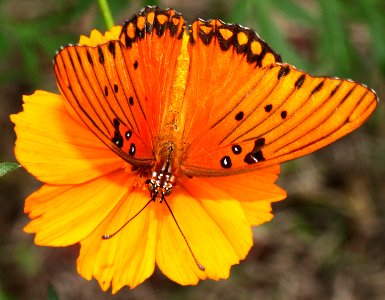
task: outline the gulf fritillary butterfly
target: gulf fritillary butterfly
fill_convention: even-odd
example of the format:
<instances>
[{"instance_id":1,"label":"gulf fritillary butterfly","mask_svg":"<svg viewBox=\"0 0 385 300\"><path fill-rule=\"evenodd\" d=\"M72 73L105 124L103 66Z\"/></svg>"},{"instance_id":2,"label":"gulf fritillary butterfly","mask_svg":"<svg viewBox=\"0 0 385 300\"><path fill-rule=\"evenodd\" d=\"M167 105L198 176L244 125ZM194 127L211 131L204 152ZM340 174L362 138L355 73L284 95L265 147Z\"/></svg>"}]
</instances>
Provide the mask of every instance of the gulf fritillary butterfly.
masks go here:
<instances>
[{"instance_id":1,"label":"gulf fritillary butterfly","mask_svg":"<svg viewBox=\"0 0 385 300\"><path fill-rule=\"evenodd\" d=\"M84 123L104 144L132 166L141 176L146 178L151 201L157 200L166 202L179 176L203 177L232 175L264 168L308 154L331 143L359 127L375 110L378 100L375 92L364 85L350 80L328 77L314 77L286 63L252 30L235 24L227 24L218 19L208 20L197 19L188 26L181 15L172 9L162 10L156 7L147 7L123 25L119 38L96 46L70 45L61 49L55 57L54 66L60 91ZM103 237L111 238L113 234Z\"/></svg>"}]
</instances>

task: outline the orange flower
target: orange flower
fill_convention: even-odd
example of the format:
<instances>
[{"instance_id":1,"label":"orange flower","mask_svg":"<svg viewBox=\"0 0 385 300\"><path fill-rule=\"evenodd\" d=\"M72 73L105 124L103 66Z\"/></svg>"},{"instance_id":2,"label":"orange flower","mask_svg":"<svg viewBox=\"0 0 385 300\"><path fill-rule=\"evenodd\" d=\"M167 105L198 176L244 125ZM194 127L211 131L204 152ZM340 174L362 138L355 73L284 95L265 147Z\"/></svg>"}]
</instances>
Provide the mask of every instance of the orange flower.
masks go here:
<instances>
[{"instance_id":1,"label":"orange flower","mask_svg":"<svg viewBox=\"0 0 385 300\"><path fill-rule=\"evenodd\" d=\"M17 135L15 152L18 160L26 169L44 183L42 188L26 199L25 210L32 220L24 230L36 234L35 243L47 246L65 246L80 242L81 247L78 263L78 272L87 279L96 278L104 291L111 286L113 294L124 286L135 287L152 274L156 264L167 277L183 285L195 284L201 279L210 278L215 280L229 277L230 267L245 258L252 245L251 227L272 219L271 202L285 199L285 192L274 184L279 172L279 163L305 155L329 144L359 127L374 112L378 100L375 93L364 85L349 80L327 77L314 77L282 62L280 57L250 29L216 20L196 20L188 28L182 16L172 9L162 10L156 7L146 7L121 28L117 27L104 35L94 30L90 38L82 37L79 45L65 47L56 54L54 68L62 96L40 91L24 98L24 111L12 117Z\"/></svg>"},{"instance_id":2,"label":"orange flower","mask_svg":"<svg viewBox=\"0 0 385 300\"><path fill-rule=\"evenodd\" d=\"M271 202L285 199L285 192L274 184L280 171L278 165L243 174L224 177L193 177L179 176L171 194L167 198L167 204L151 201L145 178L133 170L127 162L117 155L89 130L63 96L37 90L32 96L24 96L23 112L11 117L17 136L15 151L18 161L45 185L26 199L25 211L32 220L25 228L26 232L36 234L34 243L44 246L64 246L80 243L81 249L77 264L78 272L86 279L96 278L104 291L111 286L113 294L126 285L132 288L141 283L153 273L156 264L163 273L172 280L183 285L195 284L201 279L210 278L216 280L229 277L230 267L245 258L252 245L252 233L250 225L258 225L272 219ZM114 28L104 36L93 30L90 37L81 37L80 44L94 45L117 38L121 28ZM102 236L114 233L137 214L128 224L112 238L102 240ZM197 262L204 267L203 271L197 266ZM149 202L148 206L141 210Z\"/></svg>"}]
</instances>

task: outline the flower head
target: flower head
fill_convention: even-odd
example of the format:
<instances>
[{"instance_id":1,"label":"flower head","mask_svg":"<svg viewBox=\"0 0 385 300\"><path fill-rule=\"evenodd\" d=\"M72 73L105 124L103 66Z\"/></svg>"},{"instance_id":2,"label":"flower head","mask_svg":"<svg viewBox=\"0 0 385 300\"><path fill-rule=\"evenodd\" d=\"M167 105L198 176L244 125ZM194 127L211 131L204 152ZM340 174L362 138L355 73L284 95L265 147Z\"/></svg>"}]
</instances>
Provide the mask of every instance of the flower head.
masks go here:
<instances>
[{"instance_id":1,"label":"flower head","mask_svg":"<svg viewBox=\"0 0 385 300\"><path fill-rule=\"evenodd\" d=\"M35 234L35 243L44 246L64 246L80 243L81 249L77 264L78 272L86 279L96 278L104 291L111 286L113 294L125 285L132 288L141 283L153 273L156 265L167 277L182 285L196 284L200 279L210 278L215 280L228 277L230 267L245 258L252 245L251 226L260 224L272 219L270 203L285 198L285 192L274 184L280 169L277 165L247 173L223 177L194 177L180 176L176 178L172 193L166 197L167 201L151 201L147 178L104 144L82 121L64 96L43 91L37 91L32 95L24 97L23 111L11 117L17 136L15 151L18 161L32 174L45 184L27 198L25 204L25 211L32 220L25 228L26 232ZM118 38L120 27L115 27L104 35L94 30L89 38L82 36L79 44L94 45ZM117 232L114 237L105 240L101 237ZM197 262L205 268L200 269Z\"/></svg>"},{"instance_id":2,"label":"flower head","mask_svg":"<svg viewBox=\"0 0 385 300\"><path fill-rule=\"evenodd\" d=\"M348 80L326 77L314 77L287 64L251 29L217 20L196 20L187 28L182 16L172 9L162 10L156 7L147 7L121 27L115 27L104 35L94 30L89 37L81 37L79 45L69 45L58 52L53 63L61 95L40 91L24 98L23 111L12 118L17 136L15 154L20 163L45 185L26 199L25 211L32 220L24 230L35 235L35 244L47 246L64 246L80 243L80 254L77 263L78 272L86 279L96 278L104 291L111 287L113 294L126 285L132 288L141 283L153 273L156 265L169 279L183 285L196 284L199 280L209 278L216 280L229 277L230 267L245 258L252 245L252 227L272 219L271 203L285 198L286 192L274 184L279 174L279 163L305 155L327 145L357 128L371 115L377 104L377 95L364 85Z\"/></svg>"}]
</instances>

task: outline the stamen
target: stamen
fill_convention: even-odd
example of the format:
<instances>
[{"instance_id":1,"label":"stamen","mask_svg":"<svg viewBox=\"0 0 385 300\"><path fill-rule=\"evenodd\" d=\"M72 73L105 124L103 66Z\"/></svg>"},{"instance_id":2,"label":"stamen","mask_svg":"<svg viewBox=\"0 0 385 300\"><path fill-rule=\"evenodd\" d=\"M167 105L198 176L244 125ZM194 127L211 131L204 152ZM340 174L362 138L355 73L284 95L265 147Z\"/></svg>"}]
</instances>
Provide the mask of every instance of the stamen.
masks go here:
<instances>
[{"instance_id":1,"label":"stamen","mask_svg":"<svg viewBox=\"0 0 385 300\"><path fill-rule=\"evenodd\" d=\"M194 254L187 240L176 219L166 199L165 198L161 199L164 201L174 220L188 248L196 264L201 271L205 271L205 267L199 263Z\"/></svg>"},{"instance_id":2,"label":"stamen","mask_svg":"<svg viewBox=\"0 0 385 300\"><path fill-rule=\"evenodd\" d=\"M136 217L148 206L150 202L155 201L151 198L145 205L144 207L140 209L137 213L126 222L116 231L112 234L104 235L103 234L102 239L106 240L111 238L115 236L118 233L131 221Z\"/></svg>"}]
</instances>

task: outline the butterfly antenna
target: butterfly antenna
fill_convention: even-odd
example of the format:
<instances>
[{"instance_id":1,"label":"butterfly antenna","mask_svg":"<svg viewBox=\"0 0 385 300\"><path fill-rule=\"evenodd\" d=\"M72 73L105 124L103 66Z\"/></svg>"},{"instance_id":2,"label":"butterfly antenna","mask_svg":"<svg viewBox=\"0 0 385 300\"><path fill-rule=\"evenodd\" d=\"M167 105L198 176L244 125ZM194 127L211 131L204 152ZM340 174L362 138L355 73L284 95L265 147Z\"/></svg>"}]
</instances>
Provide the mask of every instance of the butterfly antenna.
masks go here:
<instances>
[{"instance_id":1,"label":"butterfly antenna","mask_svg":"<svg viewBox=\"0 0 385 300\"><path fill-rule=\"evenodd\" d=\"M196 264L201 271L205 271L205 267L199 263L192 250L186 238L177 221L167 201L164 197L162 197L162 201L164 201L167 207L171 214L171 215L175 222L186 244Z\"/></svg>"},{"instance_id":2,"label":"butterfly antenna","mask_svg":"<svg viewBox=\"0 0 385 300\"><path fill-rule=\"evenodd\" d=\"M131 221L136 217L148 206L150 202L154 201L152 197L138 212L122 225L118 230L111 234L106 235L102 235L102 239L105 240L109 239L113 237L117 234Z\"/></svg>"},{"instance_id":3,"label":"butterfly antenna","mask_svg":"<svg viewBox=\"0 0 385 300\"><path fill-rule=\"evenodd\" d=\"M154 201L155 201L158 195L158 190L156 190L152 193L151 194L151 200Z\"/></svg>"}]
</instances>

